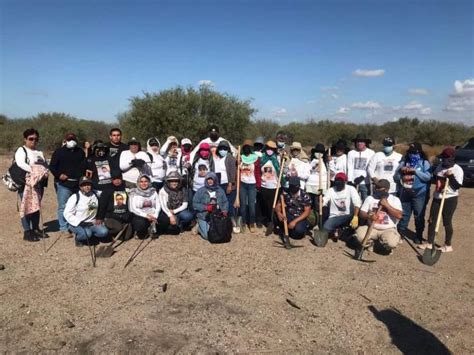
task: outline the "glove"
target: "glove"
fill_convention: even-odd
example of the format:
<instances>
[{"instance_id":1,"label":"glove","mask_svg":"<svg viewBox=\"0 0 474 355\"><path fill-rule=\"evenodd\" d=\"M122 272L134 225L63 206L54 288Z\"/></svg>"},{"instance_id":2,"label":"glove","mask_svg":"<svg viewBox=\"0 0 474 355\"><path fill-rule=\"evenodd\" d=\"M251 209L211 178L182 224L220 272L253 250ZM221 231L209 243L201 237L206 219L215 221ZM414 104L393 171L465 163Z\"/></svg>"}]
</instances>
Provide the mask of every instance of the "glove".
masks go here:
<instances>
[{"instance_id":1,"label":"glove","mask_svg":"<svg viewBox=\"0 0 474 355\"><path fill-rule=\"evenodd\" d=\"M132 160L132 165L138 168L144 167L143 166L145 163L145 161L141 159L136 159Z\"/></svg>"},{"instance_id":2,"label":"glove","mask_svg":"<svg viewBox=\"0 0 474 355\"><path fill-rule=\"evenodd\" d=\"M356 229L357 228L359 224L359 220L357 215L354 215L350 223L350 227L354 229Z\"/></svg>"},{"instance_id":3,"label":"glove","mask_svg":"<svg viewBox=\"0 0 474 355\"><path fill-rule=\"evenodd\" d=\"M354 179L354 183L355 185L359 185L362 181L364 181L365 178L362 176L360 176Z\"/></svg>"},{"instance_id":4,"label":"glove","mask_svg":"<svg viewBox=\"0 0 474 355\"><path fill-rule=\"evenodd\" d=\"M212 213L215 207L215 205L213 204L208 204L206 207L206 211L210 213Z\"/></svg>"}]
</instances>

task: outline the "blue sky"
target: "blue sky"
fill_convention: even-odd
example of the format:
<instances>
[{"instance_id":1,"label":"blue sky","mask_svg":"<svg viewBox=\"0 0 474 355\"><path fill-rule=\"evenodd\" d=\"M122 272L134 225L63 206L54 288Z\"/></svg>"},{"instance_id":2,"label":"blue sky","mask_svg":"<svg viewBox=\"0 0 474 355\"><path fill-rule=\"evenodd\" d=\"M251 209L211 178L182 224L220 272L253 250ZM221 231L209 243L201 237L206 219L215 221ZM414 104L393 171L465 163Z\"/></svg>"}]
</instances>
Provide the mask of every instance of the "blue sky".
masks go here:
<instances>
[{"instance_id":1,"label":"blue sky","mask_svg":"<svg viewBox=\"0 0 474 355\"><path fill-rule=\"evenodd\" d=\"M356 122L381 122L404 116L455 121L474 124L474 2L469 0L379 1L224 1L136 1L44 0L40 1L0 0L1 31L0 64L0 111L10 117L24 117L51 111L65 112L82 118L115 121L117 113L127 110L130 97L140 95L143 91L154 92L176 86L198 86L200 82L244 99L251 99L258 112L254 118L271 118L283 123L311 119L329 119Z\"/></svg>"}]
</instances>

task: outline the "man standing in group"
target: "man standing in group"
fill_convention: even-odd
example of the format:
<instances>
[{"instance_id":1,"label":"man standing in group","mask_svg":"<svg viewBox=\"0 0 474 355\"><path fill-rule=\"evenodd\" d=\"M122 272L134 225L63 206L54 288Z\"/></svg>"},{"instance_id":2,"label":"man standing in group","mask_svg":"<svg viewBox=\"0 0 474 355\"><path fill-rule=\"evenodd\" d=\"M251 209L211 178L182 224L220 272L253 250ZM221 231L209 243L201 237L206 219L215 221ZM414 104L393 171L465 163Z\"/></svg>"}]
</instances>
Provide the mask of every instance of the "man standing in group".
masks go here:
<instances>
[{"instance_id":1,"label":"man standing in group","mask_svg":"<svg viewBox=\"0 0 474 355\"><path fill-rule=\"evenodd\" d=\"M129 149L128 145L121 142L122 136L122 131L118 128L111 128L109 135L109 143L107 144L108 148L108 153L110 158L111 168L119 169L119 158L121 152Z\"/></svg>"},{"instance_id":2,"label":"man standing in group","mask_svg":"<svg viewBox=\"0 0 474 355\"><path fill-rule=\"evenodd\" d=\"M368 174L374 184L381 179L385 179L390 182L390 186L389 193L394 195L397 191L397 185L394 181L394 175L397 168L402 158L402 155L394 150L394 141L391 137L387 137L383 139L383 151L375 153L371 159L368 166Z\"/></svg>"},{"instance_id":3,"label":"man standing in group","mask_svg":"<svg viewBox=\"0 0 474 355\"><path fill-rule=\"evenodd\" d=\"M198 151L201 144L203 143L207 143L211 147L217 147L221 141L225 140L230 143L229 144L231 149L231 151L234 156L237 154L237 150L230 142L230 141L220 136L219 129L217 125L212 125L210 128L209 133L209 137L206 138L202 140L196 145L191 154L191 160L193 160L195 155Z\"/></svg>"},{"instance_id":4,"label":"man standing in group","mask_svg":"<svg viewBox=\"0 0 474 355\"><path fill-rule=\"evenodd\" d=\"M371 149L369 147L371 140L367 138L362 134L358 134L354 140L355 148L348 153L347 161L348 181L358 188L362 200L363 202L370 193L370 182L367 171L367 168L370 161L375 152Z\"/></svg>"},{"instance_id":5,"label":"man standing in group","mask_svg":"<svg viewBox=\"0 0 474 355\"><path fill-rule=\"evenodd\" d=\"M86 163L84 151L77 145L77 136L73 133L68 133L65 138L65 144L60 148L56 149L52 156L51 162L49 167L51 172L55 178L55 186L57 197L57 216L59 224L60 233L68 233L68 225L66 220L63 215L65 206L67 201L70 196L78 191L79 185L79 178L84 175L86 167Z\"/></svg>"}]
</instances>

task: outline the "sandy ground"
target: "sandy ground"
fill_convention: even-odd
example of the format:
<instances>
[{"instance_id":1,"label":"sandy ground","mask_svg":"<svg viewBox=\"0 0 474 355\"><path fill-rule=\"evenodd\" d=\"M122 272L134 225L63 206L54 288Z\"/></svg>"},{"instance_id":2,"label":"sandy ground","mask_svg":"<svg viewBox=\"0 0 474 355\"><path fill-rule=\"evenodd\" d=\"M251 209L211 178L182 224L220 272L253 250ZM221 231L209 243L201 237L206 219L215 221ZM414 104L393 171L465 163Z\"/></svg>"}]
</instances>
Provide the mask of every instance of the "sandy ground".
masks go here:
<instances>
[{"instance_id":1,"label":"sandy ground","mask_svg":"<svg viewBox=\"0 0 474 355\"><path fill-rule=\"evenodd\" d=\"M220 353L224 352L267 353L329 353L346 354L449 353L466 354L474 352L474 303L473 254L471 225L474 215L474 189L463 189L455 220L454 253L443 255L434 267L424 266L406 241L390 257L372 253L364 257L373 263L356 262L347 256L354 252L341 242L329 242L325 249L317 249L307 240L293 242L299 247L288 251L280 247L276 236L266 237L261 234L238 235L227 245L212 245L189 233L179 236L163 236L153 241L125 270L123 265L138 245L139 240L132 240L121 246L111 258L97 260L97 268L92 268L88 247L76 248L72 239L60 239L54 244L58 233L52 233L46 243L24 243L16 207L16 195L0 187L0 263L6 266L0 273L0 352L77 352ZM55 195L51 185L45 195L43 216L45 222L55 220ZM10 162L4 157L0 164L0 171L4 171Z\"/></svg>"}]
</instances>

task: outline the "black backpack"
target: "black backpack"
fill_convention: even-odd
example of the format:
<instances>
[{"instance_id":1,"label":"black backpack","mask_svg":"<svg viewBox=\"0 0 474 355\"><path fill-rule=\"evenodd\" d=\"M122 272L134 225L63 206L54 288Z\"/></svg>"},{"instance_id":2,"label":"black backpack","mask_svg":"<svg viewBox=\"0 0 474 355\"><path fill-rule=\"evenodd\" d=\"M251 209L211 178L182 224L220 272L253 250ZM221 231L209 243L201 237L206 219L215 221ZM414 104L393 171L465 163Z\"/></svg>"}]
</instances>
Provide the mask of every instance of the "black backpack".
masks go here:
<instances>
[{"instance_id":1,"label":"black backpack","mask_svg":"<svg viewBox=\"0 0 474 355\"><path fill-rule=\"evenodd\" d=\"M211 243L227 243L231 241L232 235L232 223L229 217L224 216L223 212L217 211L212 213L208 215L209 221L208 241Z\"/></svg>"},{"instance_id":2,"label":"black backpack","mask_svg":"<svg viewBox=\"0 0 474 355\"><path fill-rule=\"evenodd\" d=\"M15 160L13 160L12 164L8 171L9 174L11 178L15 184L18 188L19 191L23 191L24 187L26 183L26 171L20 168L17 164ZM26 149L24 147L20 147L24 150L25 156L25 163L29 165L29 161Z\"/></svg>"}]
</instances>

